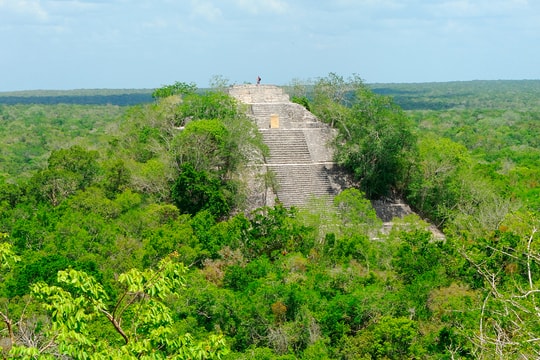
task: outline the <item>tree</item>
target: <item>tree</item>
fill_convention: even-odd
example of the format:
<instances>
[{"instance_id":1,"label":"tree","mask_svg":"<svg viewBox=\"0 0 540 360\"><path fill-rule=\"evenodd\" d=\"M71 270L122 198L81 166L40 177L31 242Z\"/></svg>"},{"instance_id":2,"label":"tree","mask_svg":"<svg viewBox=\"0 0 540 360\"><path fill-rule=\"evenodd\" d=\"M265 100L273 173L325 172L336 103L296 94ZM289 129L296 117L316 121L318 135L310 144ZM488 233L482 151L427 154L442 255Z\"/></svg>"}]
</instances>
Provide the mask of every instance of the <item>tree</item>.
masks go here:
<instances>
[{"instance_id":1,"label":"tree","mask_svg":"<svg viewBox=\"0 0 540 360\"><path fill-rule=\"evenodd\" d=\"M13 250L11 244L2 241L8 237L8 234L0 232L0 256L0 282L4 282L8 273L13 267L15 263L21 261L21 259ZM0 321L6 328L8 335L8 341L0 346L0 352L4 352L3 346L8 351L14 346L16 342L15 329L17 325L10 316L9 308L2 308L0 311Z\"/></svg>"},{"instance_id":2,"label":"tree","mask_svg":"<svg viewBox=\"0 0 540 360\"><path fill-rule=\"evenodd\" d=\"M173 84L169 85L165 85L157 89L151 94L154 99L162 99L170 96L177 95L186 95L191 94L196 92L197 88L196 84L192 83L177 82Z\"/></svg>"},{"instance_id":3,"label":"tree","mask_svg":"<svg viewBox=\"0 0 540 360\"><path fill-rule=\"evenodd\" d=\"M361 190L365 192L368 198L377 198L385 196L402 196L408 181L409 172L415 156L415 145L416 139L412 131L412 124L399 107L393 103L390 98L374 94L356 75L348 80L331 73L327 78L320 79L315 86L315 94L313 110L318 117L336 127L340 131L336 140L336 158L337 162L352 173L360 184Z\"/></svg>"},{"instance_id":4,"label":"tree","mask_svg":"<svg viewBox=\"0 0 540 360\"><path fill-rule=\"evenodd\" d=\"M120 275L118 281L121 289L116 299L111 303L111 296L101 284L84 272L71 269L57 272L60 286L53 286L40 282L33 285L33 294L50 313L52 322L50 334L60 354L76 359L164 359L172 357L180 359L219 359L228 352L224 339L218 335L210 335L207 340L198 342L189 334L180 335L175 332L172 311L166 304L166 300L184 285L183 275L186 270L182 264L175 262L173 255L161 260L156 270L148 269L141 271L134 269ZM14 346L9 354L23 358L31 358L35 356L46 358L47 352L31 347ZM101 325L97 328L92 325L98 323L101 316L107 321L114 331L109 334ZM111 335L116 334L117 338Z\"/></svg>"},{"instance_id":5,"label":"tree","mask_svg":"<svg viewBox=\"0 0 540 360\"><path fill-rule=\"evenodd\" d=\"M382 224L369 200L366 199L364 193L354 188L350 188L343 191L334 198L334 204L336 207L342 222L343 228L348 229L343 231L345 235L350 236L360 233L363 234L368 234L379 229Z\"/></svg>"},{"instance_id":6,"label":"tree","mask_svg":"<svg viewBox=\"0 0 540 360\"><path fill-rule=\"evenodd\" d=\"M102 183L108 197L112 198L123 191L127 186L130 182L131 174L124 161L120 159L115 159L107 162L104 166L104 178Z\"/></svg>"},{"instance_id":7,"label":"tree","mask_svg":"<svg viewBox=\"0 0 540 360\"><path fill-rule=\"evenodd\" d=\"M349 107L354 103L353 96L354 92L360 87L364 87L363 80L356 74L347 79L335 73L329 73L327 77L320 78L315 84L314 91L314 98L316 103L324 103L328 100L334 103Z\"/></svg>"},{"instance_id":8,"label":"tree","mask_svg":"<svg viewBox=\"0 0 540 360\"><path fill-rule=\"evenodd\" d=\"M12 267L14 263L20 261L20 257L16 255L12 249L12 247L9 243L2 241L0 244L0 270L4 271L4 270ZM8 234L0 232L0 239L3 240L8 238Z\"/></svg>"},{"instance_id":9,"label":"tree","mask_svg":"<svg viewBox=\"0 0 540 360\"><path fill-rule=\"evenodd\" d=\"M501 230L494 233L491 238L482 239L472 244L463 242L459 252L468 262L475 276L471 276L474 285L479 288L483 298L475 332L467 334L476 351L476 357L481 359L496 358L500 359L517 358L538 358L540 354L540 345L538 335L540 324L538 297L540 290L539 283L540 255L538 218L530 214L518 214L507 220Z\"/></svg>"},{"instance_id":10,"label":"tree","mask_svg":"<svg viewBox=\"0 0 540 360\"><path fill-rule=\"evenodd\" d=\"M313 246L313 242L312 229L305 226L297 219L297 210L294 208L289 209L279 203L272 207L264 207L256 210L252 213L250 221L251 225L248 236L247 242L244 246L244 250L247 257L251 259L264 255L271 259L276 259L281 255L291 252L299 252L307 254Z\"/></svg>"},{"instance_id":11,"label":"tree","mask_svg":"<svg viewBox=\"0 0 540 360\"><path fill-rule=\"evenodd\" d=\"M213 75L210 80L209 84L213 91L222 92L224 93L229 85L230 84L230 80L222 75Z\"/></svg>"},{"instance_id":12,"label":"tree","mask_svg":"<svg viewBox=\"0 0 540 360\"><path fill-rule=\"evenodd\" d=\"M374 358L393 359L416 358L421 356L423 351L417 343L417 339L419 335L416 323L412 320L405 318L393 318L388 316L384 316L374 325L370 335L372 341L369 346L369 352Z\"/></svg>"},{"instance_id":13,"label":"tree","mask_svg":"<svg viewBox=\"0 0 540 360\"><path fill-rule=\"evenodd\" d=\"M172 102L161 100L154 104L134 109L128 113L124 127L125 136L122 142L133 161L125 161L126 168L131 174L131 185L142 192L154 194L160 199L169 200L171 186L181 174L183 163L190 163L196 171L205 173L208 179L220 184L221 190L232 207L241 204L245 197L242 176L242 168L250 161L262 160L262 154L267 150L262 141L262 137L255 125L246 115L235 99L220 91L210 91L202 94L191 92ZM117 167L122 173L106 173L114 178L124 174L122 167Z\"/></svg>"},{"instance_id":14,"label":"tree","mask_svg":"<svg viewBox=\"0 0 540 360\"><path fill-rule=\"evenodd\" d=\"M30 180L30 194L33 194L38 201L44 201L48 202L53 206L57 206L64 200L75 193L79 187L81 180L82 179L73 172L61 169L54 169L52 170L46 169L35 174Z\"/></svg>"},{"instance_id":15,"label":"tree","mask_svg":"<svg viewBox=\"0 0 540 360\"><path fill-rule=\"evenodd\" d=\"M465 147L448 139L429 136L421 138L418 144L419 154L419 160L418 165L409 185L409 190L408 198L418 211L441 224L445 221L449 210L455 208L462 191L462 178L469 170L472 160Z\"/></svg>"},{"instance_id":16,"label":"tree","mask_svg":"<svg viewBox=\"0 0 540 360\"><path fill-rule=\"evenodd\" d=\"M54 151L51 154L48 161L48 170L64 170L74 174L79 178L79 182L78 187L83 189L91 184L97 175L99 170L99 167L97 161L98 155L97 151L89 151L77 145L66 149L62 149Z\"/></svg>"},{"instance_id":17,"label":"tree","mask_svg":"<svg viewBox=\"0 0 540 360\"><path fill-rule=\"evenodd\" d=\"M135 162L131 164L132 168L130 171L132 175L131 178L132 185L135 190L145 194L150 195L156 199L161 200L170 200L170 183L174 180L175 172L173 168L168 164L167 159L152 159L143 163Z\"/></svg>"},{"instance_id":18,"label":"tree","mask_svg":"<svg viewBox=\"0 0 540 360\"><path fill-rule=\"evenodd\" d=\"M349 125L350 137L340 137L346 143L338 153L337 157L340 164L351 170L360 183L361 187L369 198L394 195L401 196L406 187L410 169L415 157L415 145L416 139L412 132L412 124L399 107L394 104L390 98L377 95L366 87L360 87L355 94L355 103L352 108L353 112L353 120Z\"/></svg>"},{"instance_id":19,"label":"tree","mask_svg":"<svg viewBox=\"0 0 540 360\"><path fill-rule=\"evenodd\" d=\"M292 102L296 103L301 105L309 111L311 111L311 107L310 102L308 95L308 91L307 87L314 84L310 81L303 81L300 79L293 79L290 83L286 88L286 90L290 97Z\"/></svg>"},{"instance_id":20,"label":"tree","mask_svg":"<svg viewBox=\"0 0 540 360\"><path fill-rule=\"evenodd\" d=\"M231 203L232 199L225 196L223 191L224 187L219 179L211 176L204 170L196 170L194 166L190 163L183 163L180 168L180 172L171 190L173 200L182 213L187 213L193 215L202 210L207 210L215 216L220 217L229 213Z\"/></svg>"},{"instance_id":21,"label":"tree","mask_svg":"<svg viewBox=\"0 0 540 360\"><path fill-rule=\"evenodd\" d=\"M428 217L439 226L445 226L448 231L480 235L485 231L495 231L508 213L515 208L515 204L498 194L492 183L474 170L474 160L465 147L449 139L432 136L425 136L418 141L419 159L415 171L411 172L411 178L407 191L407 198L416 209L424 216Z\"/></svg>"},{"instance_id":22,"label":"tree","mask_svg":"<svg viewBox=\"0 0 540 360\"><path fill-rule=\"evenodd\" d=\"M214 172L221 175L227 172L230 162L230 158L233 154L227 147L228 132L226 128L220 120L197 120L189 123L182 132L175 137L176 160L179 167L184 163L188 163L192 164L195 170L200 171Z\"/></svg>"},{"instance_id":23,"label":"tree","mask_svg":"<svg viewBox=\"0 0 540 360\"><path fill-rule=\"evenodd\" d=\"M315 83L314 90L314 99L311 107L314 113L323 121L330 124L330 126L338 128L340 132L349 133L347 124L350 117L350 107L352 104L349 100L355 86L363 86L362 80L356 76L348 81L342 77L334 73L330 73L326 78L321 78Z\"/></svg>"},{"instance_id":24,"label":"tree","mask_svg":"<svg viewBox=\"0 0 540 360\"><path fill-rule=\"evenodd\" d=\"M0 179L0 204L5 203L11 207L17 206L17 203L21 202L23 194L21 187L15 184L9 183L5 181L1 176Z\"/></svg>"}]
</instances>

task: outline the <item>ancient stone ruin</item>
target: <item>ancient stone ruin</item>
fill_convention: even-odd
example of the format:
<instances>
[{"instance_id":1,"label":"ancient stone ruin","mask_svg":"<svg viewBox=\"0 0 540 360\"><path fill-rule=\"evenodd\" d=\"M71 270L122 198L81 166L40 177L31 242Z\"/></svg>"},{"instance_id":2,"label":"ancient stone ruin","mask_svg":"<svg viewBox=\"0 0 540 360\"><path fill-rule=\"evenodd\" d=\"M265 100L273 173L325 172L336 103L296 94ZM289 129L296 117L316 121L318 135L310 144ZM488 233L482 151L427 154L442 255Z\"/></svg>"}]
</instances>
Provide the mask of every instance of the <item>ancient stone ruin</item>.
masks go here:
<instances>
[{"instance_id":1,"label":"ancient stone ruin","mask_svg":"<svg viewBox=\"0 0 540 360\"><path fill-rule=\"evenodd\" d=\"M246 105L248 114L257 125L270 152L269 158L264 159L263 164L254 164L252 168L251 181L253 193L249 202L253 209L262 206L274 206L276 199L286 206L306 207L311 204L309 199L316 198L331 201L335 195L352 184L348 175L341 171L333 161L333 150L330 144L336 135L336 130L323 123L301 105L291 102L288 95L279 87L270 85L236 85L229 88L229 94ZM371 201L378 216L383 222L382 233L388 233L393 226L393 218L401 218L414 212L402 200L385 200ZM444 239L444 235L433 224L429 228L435 239ZM273 184L265 183L260 179L273 177Z\"/></svg>"},{"instance_id":2,"label":"ancient stone ruin","mask_svg":"<svg viewBox=\"0 0 540 360\"><path fill-rule=\"evenodd\" d=\"M269 156L257 170L260 177L273 178L273 183L265 188L257 201L258 205L273 205L276 199L286 206L306 206L312 197L332 199L342 188L342 176L338 173L337 168L333 161L333 152L330 143L336 135L335 130L320 121L301 105L291 102L288 95L279 87L270 85L234 85L229 90L229 94L246 105L248 114L256 123L270 152Z\"/></svg>"}]
</instances>

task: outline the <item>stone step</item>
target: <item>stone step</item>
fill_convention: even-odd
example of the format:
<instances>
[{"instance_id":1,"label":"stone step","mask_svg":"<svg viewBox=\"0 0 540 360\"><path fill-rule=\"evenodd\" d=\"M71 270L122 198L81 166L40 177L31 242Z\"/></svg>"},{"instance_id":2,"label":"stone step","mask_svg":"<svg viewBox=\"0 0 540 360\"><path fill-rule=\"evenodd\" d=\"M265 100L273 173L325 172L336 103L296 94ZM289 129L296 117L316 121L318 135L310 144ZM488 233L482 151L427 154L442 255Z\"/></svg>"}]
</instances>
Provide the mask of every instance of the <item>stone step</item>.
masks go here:
<instances>
[{"instance_id":1,"label":"stone step","mask_svg":"<svg viewBox=\"0 0 540 360\"><path fill-rule=\"evenodd\" d=\"M326 171L324 166L309 164L303 165L284 165L276 166L268 165L268 168L274 172L279 185L277 192L278 199L286 206L296 206L305 205L311 197L326 197L330 198L335 195Z\"/></svg>"},{"instance_id":2,"label":"stone step","mask_svg":"<svg viewBox=\"0 0 540 360\"><path fill-rule=\"evenodd\" d=\"M328 145L336 134L326 125L321 122L301 105L290 102L288 96L278 87L266 85L237 85L230 89L229 94L247 105L247 113L257 125L269 150L269 157L265 159L266 167L274 172L277 184L276 193L277 198L286 206L306 206L312 197L322 197L331 201L340 188L342 182L335 179L335 170L332 166L333 153Z\"/></svg>"},{"instance_id":3,"label":"stone step","mask_svg":"<svg viewBox=\"0 0 540 360\"><path fill-rule=\"evenodd\" d=\"M271 130L262 132L263 136L263 140L270 150L270 155L266 162L272 164L284 164L311 163L312 161L311 157L304 133L300 130L283 130L273 129Z\"/></svg>"},{"instance_id":4,"label":"stone step","mask_svg":"<svg viewBox=\"0 0 540 360\"><path fill-rule=\"evenodd\" d=\"M277 116L280 128L288 128L317 127L323 125L317 118L303 107L301 105L289 102L290 103L261 103L251 104L250 111L250 116L255 119L259 128L264 129L269 127L271 118Z\"/></svg>"}]
</instances>

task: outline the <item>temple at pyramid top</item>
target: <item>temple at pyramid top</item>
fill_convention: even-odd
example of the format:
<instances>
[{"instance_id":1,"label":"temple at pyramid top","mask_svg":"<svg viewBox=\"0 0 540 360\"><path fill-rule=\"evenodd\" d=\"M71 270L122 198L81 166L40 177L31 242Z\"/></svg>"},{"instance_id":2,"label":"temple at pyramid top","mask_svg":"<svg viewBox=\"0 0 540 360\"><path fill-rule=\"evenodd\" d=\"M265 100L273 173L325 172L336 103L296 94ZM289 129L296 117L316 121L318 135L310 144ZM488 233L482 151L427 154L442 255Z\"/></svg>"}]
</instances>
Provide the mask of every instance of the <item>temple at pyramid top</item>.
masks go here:
<instances>
[{"instance_id":1,"label":"temple at pyramid top","mask_svg":"<svg viewBox=\"0 0 540 360\"><path fill-rule=\"evenodd\" d=\"M230 87L228 91L230 95L244 103L250 104L259 103L289 103L289 96L284 92L282 88L272 85L257 85L245 84L243 85L235 85Z\"/></svg>"}]
</instances>

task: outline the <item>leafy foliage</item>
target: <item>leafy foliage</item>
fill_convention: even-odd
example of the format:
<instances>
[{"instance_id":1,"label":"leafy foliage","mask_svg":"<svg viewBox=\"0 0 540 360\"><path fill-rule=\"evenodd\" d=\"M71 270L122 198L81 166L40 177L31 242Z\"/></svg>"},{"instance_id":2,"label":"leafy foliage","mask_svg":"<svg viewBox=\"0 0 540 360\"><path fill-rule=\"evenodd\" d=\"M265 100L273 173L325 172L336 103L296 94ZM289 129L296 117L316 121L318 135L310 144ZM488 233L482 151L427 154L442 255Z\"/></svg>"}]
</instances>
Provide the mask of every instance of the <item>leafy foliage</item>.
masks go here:
<instances>
[{"instance_id":1,"label":"leafy foliage","mask_svg":"<svg viewBox=\"0 0 540 360\"><path fill-rule=\"evenodd\" d=\"M52 151L78 145L84 148L97 148L106 144L110 137L112 131L119 122L119 118L126 110L126 108L106 104L100 105L79 105L75 104L41 105L36 104L0 106L0 142L4 145L0 153L0 176L14 182L29 178L37 171L46 167L48 159Z\"/></svg>"},{"instance_id":2,"label":"leafy foliage","mask_svg":"<svg viewBox=\"0 0 540 360\"><path fill-rule=\"evenodd\" d=\"M315 94L313 108L314 113L324 121L338 128L339 132L336 159L338 163L351 172L360 183L361 188L369 198L377 198L394 194L401 194L405 189L408 172L415 155L415 138L412 131L412 125L401 109L394 104L390 98L377 95L368 89L358 77L353 77L348 81L337 75L332 73L326 78L320 79L315 85Z\"/></svg>"},{"instance_id":3,"label":"leafy foliage","mask_svg":"<svg viewBox=\"0 0 540 360\"><path fill-rule=\"evenodd\" d=\"M193 83L187 84L189 83L179 82L178 81L171 85L166 85L161 87L157 89L152 93L152 98L156 99L169 97L175 95L185 95L194 93L197 89L197 86Z\"/></svg>"},{"instance_id":4,"label":"leafy foliage","mask_svg":"<svg viewBox=\"0 0 540 360\"><path fill-rule=\"evenodd\" d=\"M539 328L537 302L539 271L538 220L535 178L537 170L536 106L530 82L514 97L497 88L490 92L466 95L466 84L447 84L439 96L435 84L429 94L422 84L424 100L404 85L394 86L418 108L425 101L422 109L403 113L390 99L371 93L357 76L346 80L332 73L313 88L295 86L294 93L340 132L340 160L356 173L363 190L349 189L336 196L333 204L314 200L306 209L287 208L279 204L249 212L241 211L242 187L239 176L247 161L256 161L265 150L241 106L221 92L190 92L157 98L155 102L126 109L54 106L1 106L0 119L17 140L3 141L0 186L0 343L2 358L147 359L368 359L537 358ZM447 237L434 236L427 223L412 215L383 226L366 196L403 195L422 216L436 221ZM20 141L20 129L26 129L26 142ZM452 110L425 110L428 105Z\"/></svg>"},{"instance_id":5,"label":"leafy foliage","mask_svg":"<svg viewBox=\"0 0 540 360\"><path fill-rule=\"evenodd\" d=\"M180 167L185 163L190 163L197 171L214 171L220 175L227 170L230 163L230 159L233 155L229 148L227 150L227 143L228 131L222 122L218 120L202 120L189 123L181 133L174 138L177 160Z\"/></svg>"},{"instance_id":6,"label":"leafy foliage","mask_svg":"<svg viewBox=\"0 0 540 360\"><path fill-rule=\"evenodd\" d=\"M231 199L227 199L222 190L222 186L220 180L216 178L210 178L207 172L203 170L197 171L191 163L184 163L181 167L180 173L172 188L172 196L179 209L183 212L194 215L200 211L207 210L215 216L219 217L223 216L229 212Z\"/></svg>"},{"instance_id":7,"label":"leafy foliage","mask_svg":"<svg viewBox=\"0 0 540 360\"><path fill-rule=\"evenodd\" d=\"M108 307L109 296L104 287L91 276L83 272L71 269L58 272L58 283L64 286L52 286L39 282L34 285L32 290L36 298L42 302L45 309L51 312L52 322L50 330L54 336L55 344L59 353L78 359L94 358L133 359L143 358L164 359L170 357L202 359L219 358L227 353L223 340L217 336L211 336L208 340L197 343L189 333L179 337L173 335L173 319L170 308L163 302L175 293L179 286L183 286L182 274L187 270L170 258L165 258L159 265L157 270L146 269L145 271L132 270L117 277L122 289L112 307ZM88 325L99 316L103 316L122 339L120 346L117 340L103 338L103 330L97 332ZM15 346L11 350L12 356L29 357L39 353L43 350Z\"/></svg>"}]
</instances>

